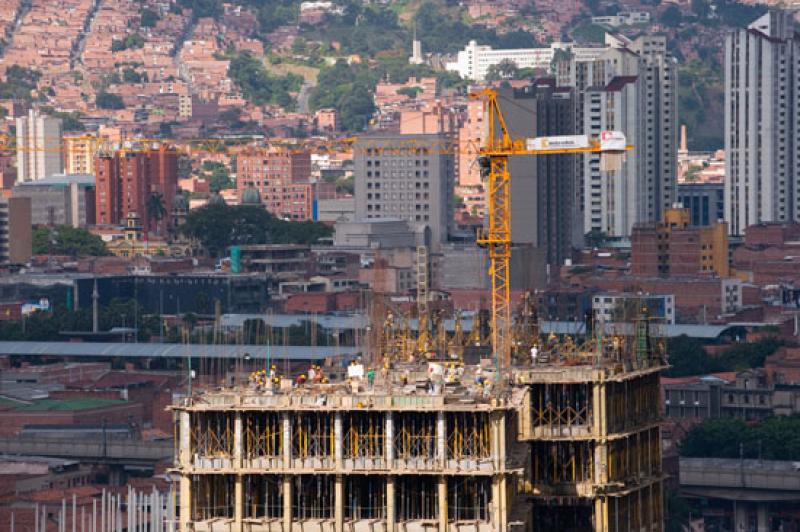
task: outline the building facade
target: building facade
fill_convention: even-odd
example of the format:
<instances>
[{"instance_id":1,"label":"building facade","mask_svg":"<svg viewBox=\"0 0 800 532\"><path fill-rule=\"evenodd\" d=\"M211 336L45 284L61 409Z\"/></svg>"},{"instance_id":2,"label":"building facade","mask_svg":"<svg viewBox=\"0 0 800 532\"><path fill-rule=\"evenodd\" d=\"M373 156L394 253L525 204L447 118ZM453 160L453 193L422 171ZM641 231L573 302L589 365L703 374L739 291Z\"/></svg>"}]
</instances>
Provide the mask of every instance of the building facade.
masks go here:
<instances>
[{"instance_id":1,"label":"building facade","mask_svg":"<svg viewBox=\"0 0 800 532\"><path fill-rule=\"evenodd\" d=\"M557 62L559 84L571 84L576 89L575 108L576 132L595 137L605 130L617 130L625 133L629 144L634 145L634 153L624 157L618 168L605 165L600 154L584 154L576 166L576 197L582 216L576 217L576 233L601 232L613 237L628 237L635 223L660 220L665 209L674 202L676 190L678 136L677 119L677 65L667 51L666 38L662 36L645 36L632 40L607 33L605 50L600 54L595 48L592 53L575 54L568 60Z\"/></svg>"},{"instance_id":2,"label":"building facade","mask_svg":"<svg viewBox=\"0 0 800 532\"><path fill-rule=\"evenodd\" d=\"M634 228L631 238L631 274L636 275L657 277L690 276L704 274L728 277L730 272L728 247L727 224L718 222L709 227L691 227L689 209L667 209L664 222L637 224Z\"/></svg>"},{"instance_id":3,"label":"building facade","mask_svg":"<svg viewBox=\"0 0 800 532\"><path fill-rule=\"evenodd\" d=\"M29 198L0 198L0 265L22 264L28 261L32 255L31 202Z\"/></svg>"},{"instance_id":4,"label":"building facade","mask_svg":"<svg viewBox=\"0 0 800 532\"><path fill-rule=\"evenodd\" d=\"M698 227L706 227L724 219L725 214L724 209L725 187L724 183L685 182L677 184L677 201L690 211L691 225Z\"/></svg>"},{"instance_id":5,"label":"building facade","mask_svg":"<svg viewBox=\"0 0 800 532\"><path fill-rule=\"evenodd\" d=\"M402 135L378 134L360 137L354 147L354 163L356 220L392 218L406 220L414 224L426 227L430 232L430 246L437 247L447 241L453 222L453 208L454 157L451 151L446 149L451 143L448 137L443 135Z\"/></svg>"},{"instance_id":6,"label":"building facade","mask_svg":"<svg viewBox=\"0 0 800 532\"><path fill-rule=\"evenodd\" d=\"M94 162L100 140L95 136L89 135L69 135L64 137L64 152L65 174L94 174Z\"/></svg>"},{"instance_id":7,"label":"building facade","mask_svg":"<svg viewBox=\"0 0 800 532\"><path fill-rule=\"evenodd\" d=\"M35 181L50 175L63 172L62 137L62 120L40 115L35 110L30 110L27 117L20 117L16 119L17 165L17 182Z\"/></svg>"},{"instance_id":8,"label":"building facade","mask_svg":"<svg viewBox=\"0 0 800 532\"><path fill-rule=\"evenodd\" d=\"M466 46L464 50L458 52L456 61L445 65L445 68L449 71L457 72L462 78L479 81L485 80L490 68L504 61L511 61L519 68L534 68L549 70L555 51L559 46L553 44L549 47L520 49L502 49L496 50L486 45L478 45L476 41L472 40Z\"/></svg>"},{"instance_id":9,"label":"building facade","mask_svg":"<svg viewBox=\"0 0 800 532\"><path fill-rule=\"evenodd\" d=\"M104 225L118 225L123 223L131 213L138 214L144 227L149 230L157 230L162 223L166 223L167 214L177 190L177 152L173 147L162 144L127 143L119 149L99 152L95 160L96 194L96 223ZM158 195L165 211L159 220L154 209L149 206Z\"/></svg>"},{"instance_id":10,"label":"building facade","mask_svg":"<svg viewBox=\"0 0 800 532\"><path fill-rule=\"evenodd\" d=\"M726 165L725 192L725 219L730 223L731 234L742 234L747 226L763 222L800 220L798 201L800 194L800 114L797 101L800 87L800 42L792 13L776 10L767 13L744 29L737 30L727 35L725 50L725 143Z\"/></svg>"},{"instance_id":11,"label":"building facade","mask_svg":"<svg viewBox=\"0 0 800 532\"><path fill-rule=\"evenodd\" d=\"M534 247L534 269L544 271L549 266L553 270L571 256L574 201L574 155L516 156L509 159L509 172L514 177L511 181L511 237L514 244L528 245ZM553 78L542 79L523 89L501 92L500 101L508 128L518 136L531 137L574 134L573 101L573 90L567 87L557 87Z\"/></svg>"},{"instance_id":12,"label":"building facade","mask_svg":"<svg viewBox=\"0 0 800 532\"><path fill-rule=\"evenodd\" d=\"M259 192L264 205L269 212L281 218L296 221L305 221L313 219L313 203L315 196L315 186L310 182L311 170L311 157L308 151L279 148L271 148L255 153L237 155L237 189L240 200L248 187L253 187Z\"/></svg>"},{"instance_id":13,"label":"building facade","mask_svg":"<svg viewBox=\"0 0 800 532\"><path fill-rule=\"evenodd\" d=\"M83 174L50 176L37 181L21 183L13 188L13 197L26 197L31 199L31 222L35 225L55 226L60 225L69 225L73 227L82 227L95 224L95 179L94 175Z\"/></svg>"}]
</instances>

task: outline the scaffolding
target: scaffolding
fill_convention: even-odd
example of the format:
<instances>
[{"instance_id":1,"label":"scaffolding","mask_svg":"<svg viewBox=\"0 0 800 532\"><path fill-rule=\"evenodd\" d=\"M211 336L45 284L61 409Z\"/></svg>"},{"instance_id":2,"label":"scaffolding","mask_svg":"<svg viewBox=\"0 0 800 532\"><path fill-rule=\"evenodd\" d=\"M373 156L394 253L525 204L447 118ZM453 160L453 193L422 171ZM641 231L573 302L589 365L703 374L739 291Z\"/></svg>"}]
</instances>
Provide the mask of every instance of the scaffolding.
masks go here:
<instances>
[{"instance_id":1,"label":"scaffolding","mask_svg":"<svg viewBox=\"0 0 800 532\"><path fill-rule=\"evenodd\" d=\"M231 519L234 514L234 489L235 479L234 475L203 474L205 475L193 475L191 484L192 512L192 519L196 521L204 521L216 519Z\"/></svg>"},{"instance_id":2,"label":"scaffolding","mask_svg":"<svg viewBox=\"0 0 800 532\"><path fill-rule=\"evenodd\" d=\"M247 461L261 458L275 458L283 456L283 425L281 417L278 413L260 412L246 412L241 415L244 428L244 445L243 456Z\"/></svg>"},{"instance_id":3,"label":"scaffolding","mask_svg":"<svg viewBox=\"0 0 800 532\"><path fill-rule=\"evenodd\" d=\"M292 477L292 520L311 520L330 519L334 518L335 497L334 477L330 475L297 475Z\"/></svg>"},{"instance_id":4,"label":"scaffolding","mask_svg":"<svg viewBox=\"0 0 800 532\"><path fill-rule=\"evenodd\" d=\"M325 413L311 412L303 412L293 416L292 439L292 456L299 459L314 458L328 458L333 457L334 441L333 418Z\"/></svg>"},{"instance_id":5,"label":"scaffolding","mask_svg":"<svg viewBox=\"0 0 800 532\"><path fill-rule=\"evenodd\" d=\"M191 447L196 461L202 459L217 460L218 465L220 459L228 460L233 456L234 448L234 425L232 417L221 412L209 411L193 413L191 419Z\"/></svg>"},{"instance_id":6,"label":"scaffolding","mask_svg":"<svg viewBox=\"0 0 800 532\"><path fill-rule=\"evenodd\" d=\"M447 481L448 508L448 522L488 522L492 488L491 480L485 477L472 478L449 477Z\"/></svg>"},{"instance_id":7,"label":"scaffolding","mask_svg":"<svg viewBox=\"0 0 800 532\"><path fill-rule=\"evenodd\" d=\"M410 476L397 477L396 484L396 498L395 505L398 521L436 521L439 517L438 483L436 478L432 476Z\"/></svg>"},{"instance_id":8,"label":"scaffolding","mask_svg":"<svg viewBox=\"0 0 800 532\"><path fill-rule=\"evenodd\" d=\"M344 519L348 521L371 520L384 520L387 515L386 487L387 481L386 476L366 475L364 476L350 476L345 479L344 486Z\"/></svg>"},{"instance_id":9,"label":"scaffolding","mask_svg":"<svg viewBox=\"0 0 800 532\"><path fill-rule=\"evenodd\" d=\"M283 517L283 500L282 477L273 475L244 475L243 480L244 518L254 520L275 520Z\"/></svg>"},{"instance_id":10,"label":"scaffolding","mask_svg":"<svg viewBox=\"0 0 800 532\"><path fill-rule=\"evenodd\" d=\"M385 423L383 414L379 412L353 412L343 414L344 440L344 457L352 459L367 458L383 458L385 451Z\"/></svg>"},{"instance_id":11,"label":"scaffolding","mask_svg":"<svg viewBox=\"0 0 800 532\"><path fill-rule=\"evenodd\" d=\"M510 381L491 391L486 388L486 369L463 365L399 363L381 374L378 384L360 388L349 383L306 384L291 391L251 389L206 391L176 406L179 440L176 472L180 478L180 529L208 532L239 530L258 532L305 529L314 531L381 530L386 532L447 531L508 532L512 522L525 524L521 531L663 531L663 480L659 415L659 374L663 359L641 350L658 348L645 326L626 339L580 343L578 339L528 338L548 353L548 361L516 367ZM392 316L385 323L386 346L396 345L397 324ZM445 338L439 317L437 339ZM399 360L400 350L388 359ZM414 343L404 336L402 344Z\"/></svg>"},{"instance_id":12,"label":"scaffolding","mask_svg":"<svg viewBox=\"0 0 800 532\"><path fill-rule=\"evenodd\" d=\"M394 445L397 458L403 460L414 460L433 461L436 457L437 452L436 437L436 415L428 412L410 413L404 412L394 418L396 423Z\"/></svg>"},{"instance_id":13,"label":"scaffolding","mask_svg":"<svg viewBox=\"0 0 800 532\"><path fill-rule=\"evenodd\" d=\"M448 412L446 416L447 438L447 448L448 458L455 459L474 459L489 458L491 451L491 442L489 417L487 413Z\"/></svg>"}]
</instances>

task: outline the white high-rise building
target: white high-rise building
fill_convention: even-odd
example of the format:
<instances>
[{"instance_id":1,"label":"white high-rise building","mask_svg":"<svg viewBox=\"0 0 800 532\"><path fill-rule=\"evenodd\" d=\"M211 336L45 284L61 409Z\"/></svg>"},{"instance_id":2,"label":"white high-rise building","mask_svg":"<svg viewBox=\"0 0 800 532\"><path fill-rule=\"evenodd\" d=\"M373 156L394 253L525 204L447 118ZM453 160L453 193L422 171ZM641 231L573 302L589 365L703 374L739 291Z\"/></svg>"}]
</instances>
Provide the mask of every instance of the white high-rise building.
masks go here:
<instances>
[{"instance_id":1,"label":"white high-rise building","mask_svg":"<svg viewBox=\"0 0 800 532\"><path fill-rule=\"evenodd\" d=\"M602 232L612 237L627 237L636 223L658 221L675 199L678 139L677 116L677 65L667 53L665 37L645 36L633 41L608 34L606 40L607 47L599 57L574 57L557 65L559 84L573 86L576 90L576 131L595 137L605 130L621 130L635 149L626 155L619 170L602 169L600 154L585 154L576 164L576 203L579 207L573 239L591 231Z\"/></svg>"},{"instance_id":2,"label":"white high-rise building","mask_svg":"<svg viewBox=\"0 0 800 532\"><path fill-rule=\"evenodd\" d=\"M30 110L27 117L16 118L17 158L17 182L25 182L38 180L51 175L63 173L62 132L62 120L40 115L35 110Z\"/></svg>"},{"instance_id":3,"label":"white high-rise building","mask_svg":"<svg viewBox=\"0 0 800 532\"><path fill-rule=\"evenodd\" d=\"M764 15L744 29L732 31L726 38L725 57L725 142L726 164L725 193L725 218L732 234L742 234L747 226L768 221L800 221L800 101L800 42L791 13L775 10Z\"/></svg>"}]
</instances>

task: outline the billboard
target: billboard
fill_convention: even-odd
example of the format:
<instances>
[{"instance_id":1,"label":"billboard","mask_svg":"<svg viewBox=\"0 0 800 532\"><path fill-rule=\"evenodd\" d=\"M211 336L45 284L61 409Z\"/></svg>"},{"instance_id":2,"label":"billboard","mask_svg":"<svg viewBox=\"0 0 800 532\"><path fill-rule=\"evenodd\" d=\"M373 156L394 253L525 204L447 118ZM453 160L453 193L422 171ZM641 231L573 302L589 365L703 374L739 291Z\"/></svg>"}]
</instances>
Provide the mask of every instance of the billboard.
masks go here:
<instances>
[{"instance_id":1,"label":"billboard","mask_svg":"<svg viewBox=\"0 0 800 532\"><path fill-rule=\"evenodd\" d=\"M588 136L584 135L570 135L566 136L551 136L531 138L526 139L526 149L539 151L546 150L579 149L588 148L590 145Z\"/></svg>"},{"instance_id":2,"label":"billboard","mask_svg":"<svg viewBox=\"0 0 800 532\"><path fill-rule=\"evenodd\" d=\"M626 137L624 133L617 131L602 131L600 135L600 147L601 151L626 151Z\"/></svg>"}]
</instances>

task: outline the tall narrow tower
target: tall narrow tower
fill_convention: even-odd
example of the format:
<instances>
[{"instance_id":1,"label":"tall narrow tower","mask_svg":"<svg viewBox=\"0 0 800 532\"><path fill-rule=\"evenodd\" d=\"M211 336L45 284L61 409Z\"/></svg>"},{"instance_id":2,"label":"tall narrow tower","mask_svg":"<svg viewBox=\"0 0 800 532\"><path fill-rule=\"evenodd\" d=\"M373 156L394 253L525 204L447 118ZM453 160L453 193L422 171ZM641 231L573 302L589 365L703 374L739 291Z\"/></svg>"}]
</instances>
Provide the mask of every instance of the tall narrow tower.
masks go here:
<instances>
[{"instance_id":1,"label":"tall narrow tower","mask_svg":"<svg viewBox=\"0 0 800 532\"><path fill-rule=\"evenodd\" d=\"M424 61L422 54L422 50L421 41L417 40L416 29L416 22L413 29L412 54L409 60L410 64L418 65L423 63Z\"/></svg>"}]
</instances>

